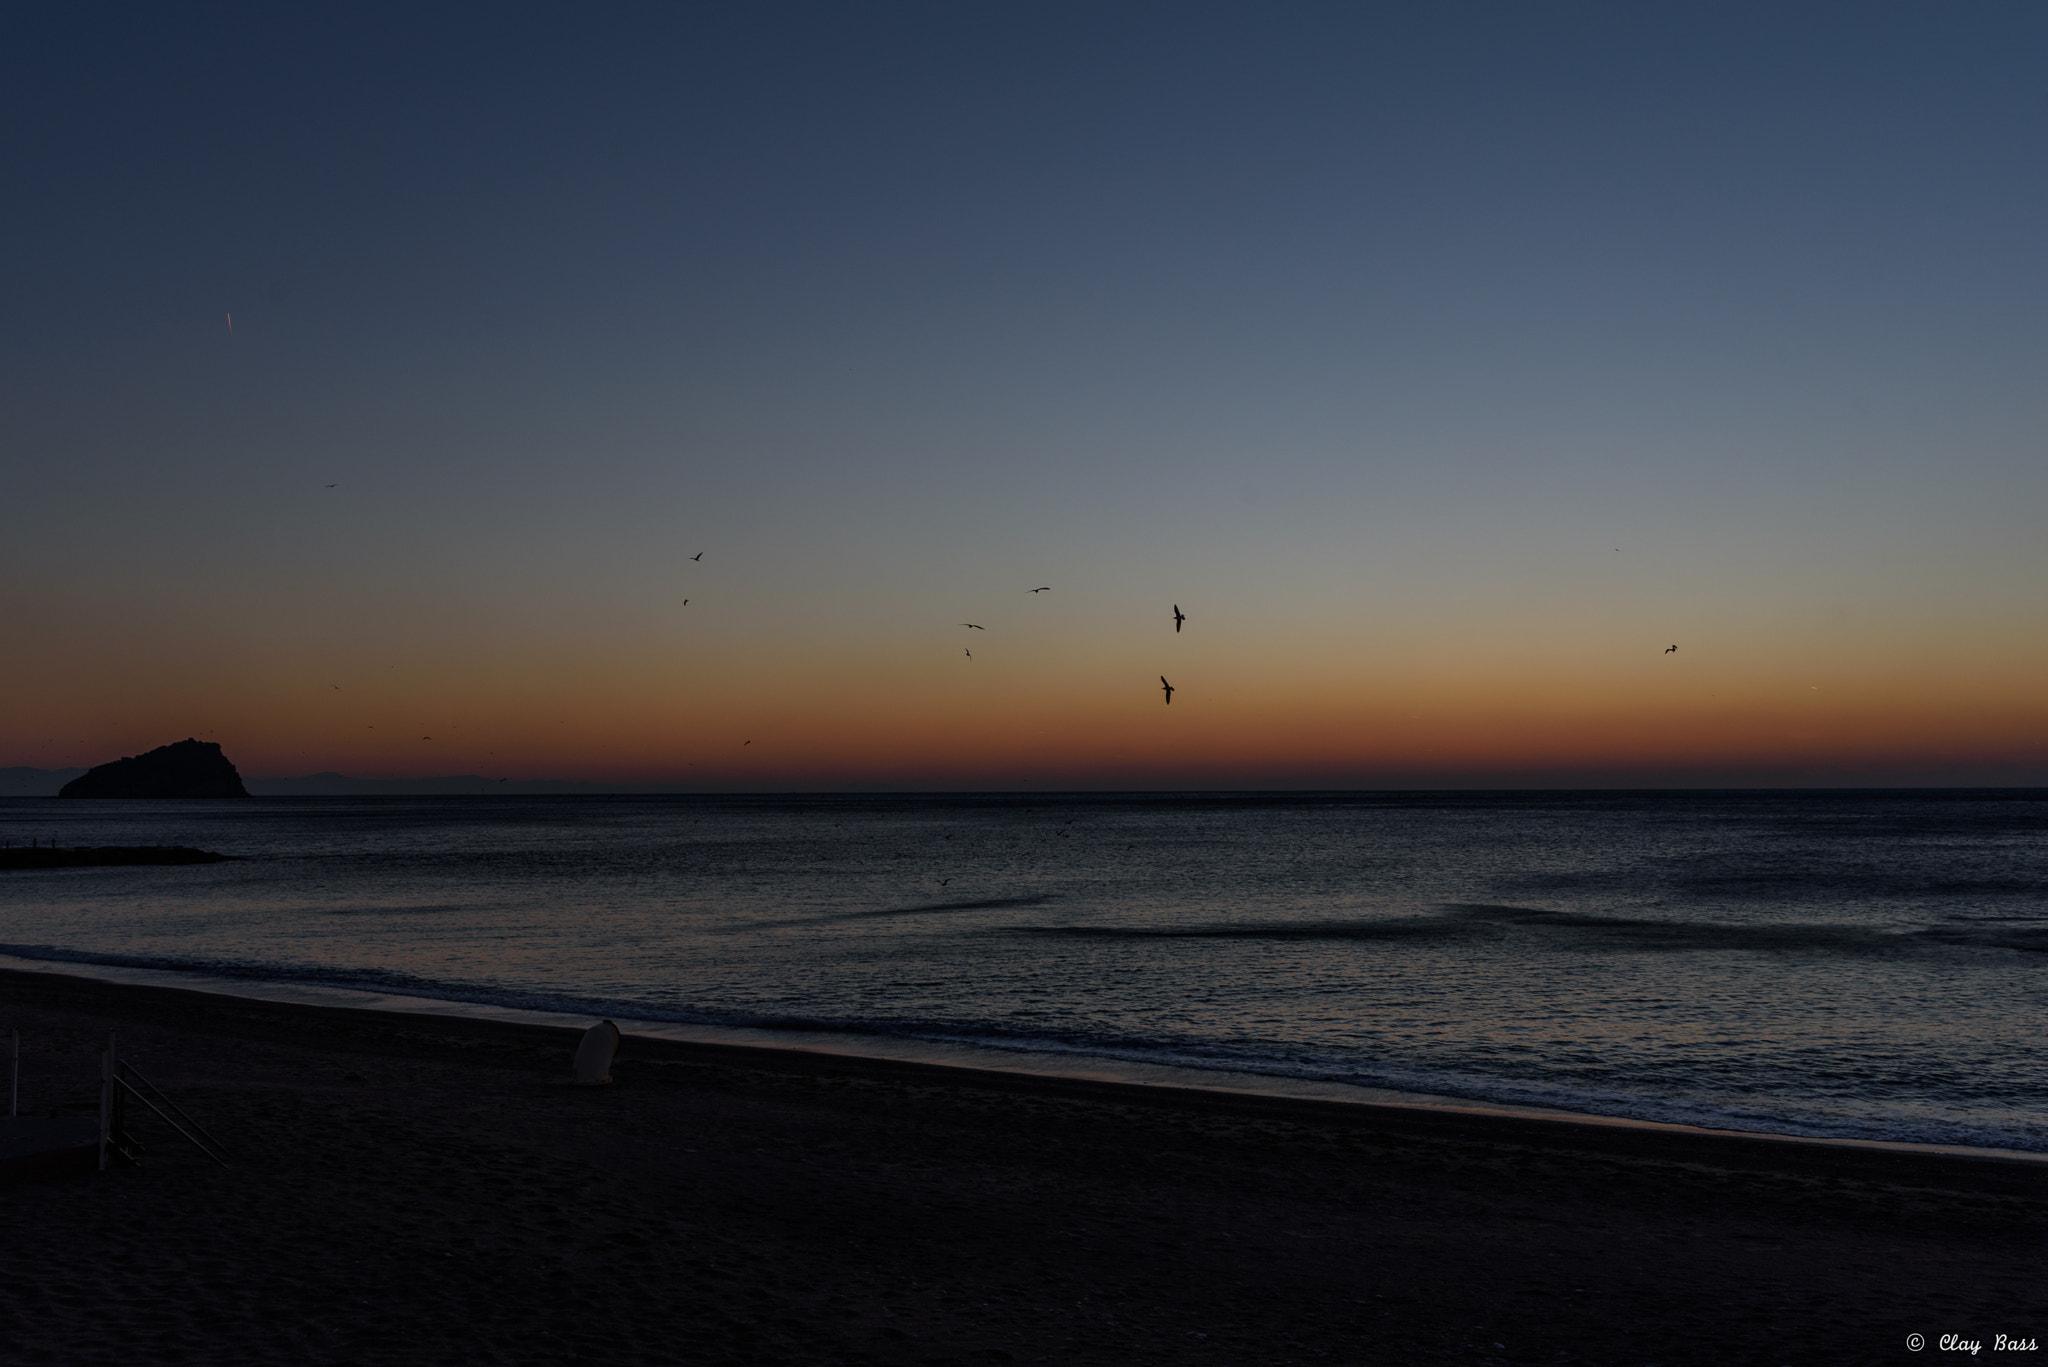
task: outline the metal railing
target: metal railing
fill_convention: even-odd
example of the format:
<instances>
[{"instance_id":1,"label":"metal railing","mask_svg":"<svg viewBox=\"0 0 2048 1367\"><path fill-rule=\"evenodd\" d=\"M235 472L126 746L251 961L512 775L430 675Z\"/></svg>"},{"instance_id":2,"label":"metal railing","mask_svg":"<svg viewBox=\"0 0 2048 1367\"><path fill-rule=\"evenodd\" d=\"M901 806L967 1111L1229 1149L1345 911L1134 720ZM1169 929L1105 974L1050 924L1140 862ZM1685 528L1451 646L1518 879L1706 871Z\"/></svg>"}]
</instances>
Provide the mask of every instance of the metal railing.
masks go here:
<instances>
[{"instance_id":1,"label":"metal railing","mask_svg":"<svg viewBox=\"0 0 2048 1367\"><path fill-rule=\"evenodd\" d=\"M130 1097L142 1103L219 1166L228 1167L225 1148L165 1094L130 1064L117 1058L115 1033L109 1030L108 1045L102 1057L102 1090L100 1112L99 1167L104 1172L115 1155L129 1163L139 1163L143 1145L127 1129L126 1106Z\"/></svg>"}]
</instances>

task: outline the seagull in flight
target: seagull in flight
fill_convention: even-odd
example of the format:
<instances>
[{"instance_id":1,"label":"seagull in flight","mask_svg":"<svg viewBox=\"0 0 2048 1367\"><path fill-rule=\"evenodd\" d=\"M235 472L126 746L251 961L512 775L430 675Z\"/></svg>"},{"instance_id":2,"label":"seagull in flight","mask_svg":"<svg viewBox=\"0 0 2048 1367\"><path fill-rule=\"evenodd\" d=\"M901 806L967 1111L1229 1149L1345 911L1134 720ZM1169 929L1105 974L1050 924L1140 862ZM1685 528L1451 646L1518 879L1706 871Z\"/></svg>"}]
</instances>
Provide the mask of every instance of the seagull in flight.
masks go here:
<instances>
[{"instance_id":1,"label":"seagull in flight","mask_svg":"<svg viewBox=\"0 0 2048 1367\"><path fill-rule=\"evenodd\" d=\"M1175 603L1173 610L1173 618L1175 622L1175 630L1177 634L1181 631L1181 626L1185 619L1185 616Z\"/></svg>"},{"instance_id":2,"label":"seagull in flight","mask_svg":"<svg viewBox=\"0 0 2048 1367\"><path fill-rule=\"evenodd\" d=\"M700 551L690 558L694 561L701 561L702 557L704 553Z\"/></svg>"},{"instance_id":3,"label":"seagull in flight","mask_svg":"<svg viewBox=\"0 0 2048 1367\"><path fill-rule=\"evenodd\" d=\"M1160 681L1165 694L1165 701L1167 705L1170 705L1173 692L1175 691L1174 687L1162 676L1160 676Z\"/></svg>"},{"instance_id":4,"label":"seagull in flight","mask_svg":"<svg viewBox=\"0 0 2048 1367\"><path fill-rule=\"evenodd\" d=\"M1029 591L1030 593L1034 594L1049 591L1051 586L1042 586Z\"/></svg>"},{"instance_id":5,"label":"seagull in flight","mask_svg":"<svg viewBox=\"0 0 2048 1367\"><path fill-rule=\"evenodd\" d=\"M1674 644L1669 646L1664 653L1672 653L1674 652L1679 648Z\"/></svg>"},{"instance_id":6,"label":"seagull in flight","mask_svg":"<svg viewBox=\"0 0 2048 1367\"><path fill-rule=\"evenodd\" d=\"M978 624L968 623L960 623L964 627L980 630L985 630L985 627Z\"/></svg>"},{"instance_id":7,"label":"seagull in flight","mask_svg":"<svg viewBox=\"0 0 2048 1367\"><path fill-rule=\"evenodd\" d=\"M965 650L964 653L967 659L972 659L971 650Z\"/></svg>"}]
</instances>

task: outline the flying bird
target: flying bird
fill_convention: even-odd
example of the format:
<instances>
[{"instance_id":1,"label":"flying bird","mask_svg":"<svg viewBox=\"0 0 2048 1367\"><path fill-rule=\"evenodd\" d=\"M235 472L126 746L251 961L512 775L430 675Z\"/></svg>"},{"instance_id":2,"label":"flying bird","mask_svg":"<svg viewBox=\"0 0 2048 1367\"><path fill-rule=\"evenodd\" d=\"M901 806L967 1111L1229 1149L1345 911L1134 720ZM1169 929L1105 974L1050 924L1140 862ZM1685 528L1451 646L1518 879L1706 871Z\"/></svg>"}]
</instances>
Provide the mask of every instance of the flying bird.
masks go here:
<instances>
[{"instance_id":1,"label":"flying bird","mask_svg":"<svg viewBox=\"0 0 2048 1367\"><path fill-rule=\"evenodd\" d=\"M1679 648L1674 644L1669 646L1664 653L1672 653L1674 652Z\"/></svg>"},{"instance_id":2,"label":"flying bird","mask_svg":"<svg viewBox=\"0 0 2048 1367\"><path fill-rule=\"evenodd\" d=\"M1051 586L1042 586L1029 591L1030 593L1034 594L1042 592L1049 591Z\"/></svg>"},{"instance_id":3,"label":"flying bird","mask_svg":"<svg viewBox=\"0 0 2048 1367\"><path fill-rule=\"evenodd\" d=\"M324 486L325 488L331 489L337 487L337 483L330 483Z\"/></svg>"},{"instance_id":4,"label":"flying bird","mask_svg":"<svg viewBox=\"0 0 2048 1367\"><path fill-rule=\"evenodd\" d=\"M1185 616L1175 603L1173 610L1173 618L1175 622L1175 628L1177 635L1181 630L1182 623L1185 619Z\"/></svg>"},{"instance_id":5,"label":"flying bird","mask_svg":"<svg viewBox=\"0 0 2048 1367\"><path fill-rule=\"evenodd\" d=\"M1173 692L1175 691L1174 687L1162 676L1160 676L1160 681L1165 694L1165 701L1167 705L1170 705Z\"/></svg>"},{"instance_id":6,"label":"flying bird","mask_svg":"<svg viewBox=\"0 0 2048 1367\"><path fill-rule=\"evenodd\" d=\"M743 746L750 746L752 742L749 740L743 742Z\"/></svg>"},{"instance_id":7,"label":"flying bird","mask_svg":"<svg viewBox=\"0 0 2048 1367\"><path fill-rule=\"evenodd\" d=\"M429 741L432 739L431 736L423 736L422 739L424 741Z\"/></svg>"},{"instance_id":8,"label":"flying bird","mask_svg":"<svg viewBox=\"0 0 2048 1367\"><path fill-rule=\"evenodd\" d=\"M701 561L702 557L704 553L700 551L690 558L694 561Z\"/></svg>"},{"instance_id":9,"label":"flying bird","mask_svg":"<svg viewBox=\"0 0 2048 1367\"><path fill-rule=\"evenodd\" d=\"M972 629L985 630L985 627L978 624L966 623L959 624Z\"/></svg>"},{"instance_id":10,"label":"flying bird","mask_svg":"<svg viewBox=\"0 0 2048 1367\"><path fill-rule=\"evenodd\" d=\"M688 606L690 600L686 598L687 599L682 600L682 605Z\"/></svg>"},{"instance_id":11,"label":"flying bird","mask_svg":"<svg viewBox=\"0 0 2048 1367\"><path fill-rule=\"evenodd\" d=\"M972 659L971 650L965 650L964 653L967 659Z\"/></svg>"}]
</instances>

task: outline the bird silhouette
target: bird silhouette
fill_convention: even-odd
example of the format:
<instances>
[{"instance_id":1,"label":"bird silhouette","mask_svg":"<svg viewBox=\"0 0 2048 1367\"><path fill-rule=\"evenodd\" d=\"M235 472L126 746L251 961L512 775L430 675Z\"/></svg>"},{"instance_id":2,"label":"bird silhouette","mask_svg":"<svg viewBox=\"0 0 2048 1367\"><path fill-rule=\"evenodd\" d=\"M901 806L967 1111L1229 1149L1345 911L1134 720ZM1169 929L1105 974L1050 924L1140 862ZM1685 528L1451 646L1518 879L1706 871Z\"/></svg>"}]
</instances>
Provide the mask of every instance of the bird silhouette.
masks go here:
<instances>
[{"instance_id":1,"label":"bird silhouette","mask_svg":"<svg viewBox=\"0 0 2048 1367\"><path fill-rule=\"evenodd\" d=\"M682 600L682 605L687 606L691 600L687 599Z\"/></svg>"},{"instance_id":2,"label":"bird silhouette","mask_svg":"<svg viewBox=\"0 0 2048 1367\"><path fill-rule=\"evenodd\" d=\"M429 741L432 739L431 736L423 736L422 739L424 741Z\"/></svg>"},{"instance_id":3,"label":"bird silhouette","mask_svg":"<svg viewBox=\"0 0 2048 1367\"><path fill-rule=\"evenodd\" d=\"M1165 694L1165 703L1170 706L1172 696L1175 689L1163 676L1160 676L1160 681Z\"/></svg>"},{"instance_id":4,"label":"bird silhouette","mask_svg":"<svg viewBox=\"0 0 2048 1367\"><path fill-rule=\"evenodd\" d=\"M1175 604L1173 610L1173 618L1175 622L1175 628L1177 635L1181 630L1182 624L1186 616L1182 613L1177 604Z\"/></svg>"},{"instance_id":5,"label":"bird silhouette","mask_svg":"<svg viewBox=\"0 0 2048 1367\"><path fill-rule=\"evenodd\" d=\"M752 742L749 740L743 742L743 746L750 746Z\"/></svg>"},{"instance_id":6,"label":"bird silhouette","mask_svg":"<svg viewBox=\"0 0 2048 1367\"><path fill-rule=\"evenodd\" d=\"M966 658L971 659L971 650L967 650L963 652L965 653Z\"/></svg>"},{"instance_id":7,"label":"bird silhouette","mask_svg":"<svg viewBox=\"0 0 2048 1367\"><path fill-rule=\"evenodd\" d=\"M978 624L968 623L961 623L960 625L973 629L982 630L986 628Z\"/></svg>"},{"instance_id":8,"label":"bird silhouette","mask_svg":"<svg viewBox=\"0 0 2048 1367\"><path fill-rule=\"evenodd\" d=\"M704 553L700 551L690 558L694 561L701 561L702 557Z\"/></svg>"},{"instance_id":9,"label":"bird silhouette","mask_svg":"<svg viewBox=\"0 0 2048 1367\"><path fill-rule=\"evenodd\" d=\"M947 878L941 880L941 885L942 887L946 886L950 883L951 879Z\"/></svg>"},{"instance_id":10,"label":"bird silhouette","mask_svg":"<svg viewBox=\"0 0 2048 1367\"><path fill-rule=\"evenodd\" d=\"M1674 652L1679 648L1674 644L1669 646L1664 653L1672 653Z\"/></svg>"},{"instance_id":11,"label":"bird silhouette","mask_svg":"<svg viewBox=\"0 0 2048 1367\"><path fill-rule=\"evenodd\" d=\"M324 486L330 489L338 487L336 483L330 483Z\"/></svg>"},{"instance_id":12,"label":"bird silhouette","mask_svg":"<svg viewBox=\"0 0 2048 1367\"><path fill-rule=\"evenodd\" d=\"M1050 591L1050 586L1042 586L1029 591L1030 593L1034 594L1047 591Z\"/></svg>"}]
</instances>

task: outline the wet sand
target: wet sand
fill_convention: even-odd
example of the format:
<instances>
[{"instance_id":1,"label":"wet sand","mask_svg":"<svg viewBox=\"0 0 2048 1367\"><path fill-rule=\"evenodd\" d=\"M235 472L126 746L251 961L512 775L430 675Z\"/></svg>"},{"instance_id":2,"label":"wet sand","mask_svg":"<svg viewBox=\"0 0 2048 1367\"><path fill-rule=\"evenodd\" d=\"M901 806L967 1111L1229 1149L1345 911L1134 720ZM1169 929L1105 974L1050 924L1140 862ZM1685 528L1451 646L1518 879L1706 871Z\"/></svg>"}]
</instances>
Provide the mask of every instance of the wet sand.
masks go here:
<instances>
[{"instance_id":1,"label":"wet sand","mask_svg":"<svg viewBox=\"0 0 2048 1367\"><path fill-rule=\"evenodd\" d=\"M144 1116L145 1167L7 1185L0 1274L0 1341L16 1363L1284 1363L1347 1362L1820 1363L1936 1361L1942 1333L2048 1339L2048 1165L976 1072L900 1062L629 1039L607 1088L565 1086L574 1035L547 1027L287 1005L50 975L0 972L0 1027L24 1031L24 1109L93 1100L103 1035L235 1151L226 1172Z\"/></svg>"}]
</instances>

